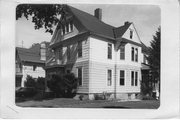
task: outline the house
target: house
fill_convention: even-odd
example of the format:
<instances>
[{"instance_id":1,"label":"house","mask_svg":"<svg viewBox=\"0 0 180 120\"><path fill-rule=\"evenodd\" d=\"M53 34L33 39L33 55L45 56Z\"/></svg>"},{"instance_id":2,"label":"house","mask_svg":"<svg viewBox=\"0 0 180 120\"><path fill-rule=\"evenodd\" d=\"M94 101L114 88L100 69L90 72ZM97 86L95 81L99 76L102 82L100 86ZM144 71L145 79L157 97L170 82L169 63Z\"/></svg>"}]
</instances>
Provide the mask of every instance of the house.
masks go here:
<instances>
[{"instance_id":1,"label":"house","mask_svg":"<svg viewBox=\"0 0 180 120\"><path fill-rule=\"evenodd\" d=\"M71 6L65 5L63 9L64 11L64 17L61 17L60 21L55 31L49 46L54 52L54 56L48 60L46 68L47 77L51 77L52 74L62 74L71 72L74 73L79 80L78 90L77 93L80 94L87 95L89 99L94 99L96 94L102 94L106 93L110 94L110 98L129 99L134 99L140 92L140 85L142 78L142 73L141 72L143 56L142 49L142 43L136 30L135 25L131 22L125 22L123 26L118 27L114 27L103 22L102 19L102 9L99 8L95 10L94 15L84 12Z\"/></svg>"},{"instance_id":2,"label":"house","mask_svg":"<svg viewBox=\"0 0 180 120\"><path fill-rule=\"evenodd\" d=\"M26 81L27 74L28 75L29 75L33 77L33 78L44 77L45 77L45 70L44 70L46 58L50 56L47 56L48 52L47 53L47 48L49 44L48 42L42 42L41 44L37 43L32 45L33 46L27 49L27 48L16 47L16 88L20 87L24 87L24 81Z\"/></svg>"}]
</instances>

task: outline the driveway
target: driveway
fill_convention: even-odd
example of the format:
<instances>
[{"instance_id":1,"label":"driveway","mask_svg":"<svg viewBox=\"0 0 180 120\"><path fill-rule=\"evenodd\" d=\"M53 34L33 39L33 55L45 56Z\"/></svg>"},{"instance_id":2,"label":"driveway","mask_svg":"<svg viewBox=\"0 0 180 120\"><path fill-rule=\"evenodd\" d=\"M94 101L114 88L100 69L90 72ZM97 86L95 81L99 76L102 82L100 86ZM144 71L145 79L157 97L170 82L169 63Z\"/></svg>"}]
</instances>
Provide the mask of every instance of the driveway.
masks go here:
<instances>
[{"instance_id":1,"label":"driveway","mask_svg":"<svg viewBox=\"0 0 180 120\"><path fill-rule=\"evenodd\" d=\"M112 108L129 109L156 109L160 106L160 102L157 100L153 100L131 101L130 101L110 100L83 100L83 101L71 99L65 98L56 98L54 99L49 100L35 101L28 101L16 103L17 106L24 107L39 107L56 108Z\"/></svg>"}]
</instances>

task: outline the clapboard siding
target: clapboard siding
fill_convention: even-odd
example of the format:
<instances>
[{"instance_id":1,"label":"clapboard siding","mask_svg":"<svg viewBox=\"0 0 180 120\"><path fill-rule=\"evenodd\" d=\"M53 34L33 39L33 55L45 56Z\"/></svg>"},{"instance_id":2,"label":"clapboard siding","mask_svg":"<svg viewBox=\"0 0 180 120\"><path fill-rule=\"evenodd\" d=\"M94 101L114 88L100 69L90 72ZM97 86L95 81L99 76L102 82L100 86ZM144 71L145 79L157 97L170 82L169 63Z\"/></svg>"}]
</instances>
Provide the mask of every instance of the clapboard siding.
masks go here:
<instances>
[{"instance_id":1,"label":"clapboard siding","mask_svg":"<svg viewBox=\"0 0 180 120\"><path fill-rule=\"evenodd\" d=\"M141 75L141 71L139 67L132 66L128 65L118 65L117 67L116 82L116 91L119 93L129 93L129 92L131 93L136 92L140 92L140 87ZM131 71L135 71L136 72L137 70L138 74L138 85L136 86L131 86ZM122 86L119 85L120 81L120 70L124 70L125 72L125 84L126 85Z\"/></svg>"},{"instance_id":2,"label":"clapboard siding","mask_svg":"<svg viewBox=\"0 0 180 120\"><path fill-rule=\"evenodd\" d=\"M67 64L67 65L66 69L71 70L71 72L75 74L76 78L77 76L77 68L82 67L83 71L83 76L82 81L83 79L83 85L78 87L78 91L76 92L81 93L88 93L89 91L89 62L88 61L85 61L81 62L77 62L73 64Z\"/></svg>"},{"instance_id":3,"label":"clapboard siding","mask_svg":"<svg viewBox=\"0 0 180 120\"><path fill-rule=\"evenodd\" d=\"M92 61L94 62L90 62L90 75L89 92L92 93L112 92L116 92L115 91L119 93L127 93L140 92L140 82L141 78L140 76L141 72L139 67L131 66L127 65L117 66L116 73L115 70L115 66L111 64L103 64L105 63L96 62ZM138 71L138 78L139 76L138 82L138 86L131 86L131 73L132 69L134 71ZM120 86L119 83L119 71L121 70L125 70L125 86ZM112 70L112 86L107 86L107 70L110 69ZM116 79L116 83L115 82ZM116 85L116 88L115 86Z\"/></svg>"},{"instance_id":4,"label":"clapboard siding","mask_svg":"<svg viewBox=\"0 0 180 120\"><path fill-rule=\"evenodd\" d=\"M89 92L92 93L96 93L109 92L113 92L114 90L114 65L109 64L105 64L101 63L93 62L90 61L90 81L89 85L90 83L89 88L90 89ZM107 70L110 69L112 70L112 84L111 86L107 86Z\"/></svg>"},{"instance_id":5,"label":"clapboard siding","mask_svg":"<svg viewBox=\"0 0 180 120\"><path fill-rule=\"evenodd\" d=\"M78 58L78 44L77 42L73 44L68 44L68 45L70 48L70 59L67 59L67 46L63 46L62 49L62 51L61 50L60 52L60 48L56 49L55 54L56 52L55 56L56 54L56 60L58 60L59 58L60 63L58 64L62 64L66 65L64 64L69 64L77 62L81 62L86 61L89 59L89 39L85 39L87 40L83 40L82 43L82 57L80 58ZM62 58L59 57L60 53L61 52L62 52L62 57Z\"/></svg>"}]
</instances>

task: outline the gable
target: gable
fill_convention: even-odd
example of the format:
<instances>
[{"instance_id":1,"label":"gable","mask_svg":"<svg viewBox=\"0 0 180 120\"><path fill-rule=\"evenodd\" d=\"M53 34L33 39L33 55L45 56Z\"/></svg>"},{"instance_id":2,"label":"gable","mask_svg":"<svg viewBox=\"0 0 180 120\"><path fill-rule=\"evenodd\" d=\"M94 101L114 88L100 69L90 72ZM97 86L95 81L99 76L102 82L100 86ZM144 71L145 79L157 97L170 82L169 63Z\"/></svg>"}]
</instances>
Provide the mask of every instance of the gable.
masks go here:
<instances>
[{"instance_id":1,"label":"gable","mask_svg":"<svg viewBox=\"0 0 180 120\"><path fill-rule=\"evenodd\" d=\"M138 35L136 30L133 24L133 22L122 36L122 38L124 38L133 42L141 44L141 42ZM130 38L130 36L131 32L130 34L131 30L132 32L132 38Z\"/></svg>"}]
</instances>

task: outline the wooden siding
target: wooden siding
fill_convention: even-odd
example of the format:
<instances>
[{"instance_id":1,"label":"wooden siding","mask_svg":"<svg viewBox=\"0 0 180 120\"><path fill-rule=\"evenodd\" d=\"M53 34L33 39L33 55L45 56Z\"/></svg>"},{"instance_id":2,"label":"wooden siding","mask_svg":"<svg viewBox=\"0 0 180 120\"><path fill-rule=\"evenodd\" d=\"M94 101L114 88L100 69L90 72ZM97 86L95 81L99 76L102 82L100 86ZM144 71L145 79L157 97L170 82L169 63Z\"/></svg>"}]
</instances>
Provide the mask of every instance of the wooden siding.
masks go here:
<instances>
[{"instance_id":1,"label":"wooden siding","mask_svg":"<svg viewBox=\"0 0 180 120\"><path fill-rule=\"evenodd\" d=\"M138 67L126 65L118 65L115 72L115 65L110 64L106 64L99 62L91 62L90 60L90 65L89 67L90 71L89 76L90 74L89 91L90 93L94 93L111 92L115 92L115 90L119 93L133 93L140 92L140 88L141 74L140 68ZM138 71L138 86L131 86L131 71ZM119 83L119 71L121 70L125 70L125 86L120 86ZM112 70L112 84L111 86L107 86L107 70L110 69ZM116 80L116 83L115 82ZM115 86L116 85L116 88Z\"/></svg>"},{"instance_id":2,"label":"wooden siding","mask_svg":"<svg viewBox=\"0 0 180 120\"><path fill-rule=\"evenodd\" d=\"M83 72L83 74L82 77L83 75L82 82L84 84L81 84L83 85L78 87L78 91L76 92L81 93L89 93L89 61L85 61L81 62L77 62L73 64L67 64L66 70L69 70L76 75L77 78L77 68L81 67Z\"/></svg>"},{"instance_id":3,"label":"wooden siding","mask_svg":"<svg viewBox=\"0 0 180 120\"><path fill-rule=\"evenodd\" d=\"M135 29L133 24L131 24L129 28L127 30L122 37L123 38L125 38L134 42L141 44L140 39L139 41L138 35ZM130 30L134 31L133 32L133 35L131 40L130 38Z\"/></svg>"},{"instance_id":4,"label":"wooden siding","mask_svg":"<svg viewBox=\"0 0 180 120\"><path fill-rule=\"evenodd\" d=\"M132 44L128 43L125 46L125 60L120 60L120 53L119 49L117 52L114 48L114 44L111 42L107 40L101 40L90 37L90 56L89 61L90 59L89 68L90 72L89 73L90 78L89 87L89 92L92 93L112 92L116 92L115 91L119 93L125 93L140 92L140 81L139 83L138 81L138 86L131 86L131 74L130 76L131 70L136 71L138 71L139 77L139 81L141 80L141 70L140 72L141 64L141 47L136 46ZM131 46L139 48L138 49L138 62L131 61ZM119 83L119 71L121 70L125 70L125 76L126 80L125 81L125 86L121 86L117 83ZM107 86L107 70L110 69L111 69L113 74L112 82L112 86ZM108 43L112 43L112 59L108 59L107 56L107 45ZM116 81L116 87L115 84L115 79ZM116 64L116 68L115 66Z\"/></svg>"}]
</instances>

